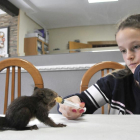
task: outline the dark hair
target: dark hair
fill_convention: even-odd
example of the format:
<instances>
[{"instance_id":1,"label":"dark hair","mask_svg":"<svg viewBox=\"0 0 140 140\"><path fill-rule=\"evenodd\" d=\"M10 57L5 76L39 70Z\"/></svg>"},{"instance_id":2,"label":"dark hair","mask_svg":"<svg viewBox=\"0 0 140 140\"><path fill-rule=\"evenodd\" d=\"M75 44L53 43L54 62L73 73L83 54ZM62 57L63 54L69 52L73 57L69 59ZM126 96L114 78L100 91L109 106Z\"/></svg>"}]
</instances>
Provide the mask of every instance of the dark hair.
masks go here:
<instances>
[{"instance_id":1,"label":"dark hair","mask_svg":"<svg viewBox=\"0 0 140 140\"><path fill-rule=\"evenodd\" d=\"M140 29L140 14L137 14L129 16L121 21L118 25L117 32L122 29L127 28L135 28Z\"/></svg>"},{"instance_id":2,"label":"dark hair","mask_svg":"<svg viewBox=\"0 0 140 140\"><path fill-rule=\"evenodd\" d=\"M131 71L127 66L126 64L124 69L117 69L113 71L110 73L109 74L116 78L120 79L125 77L133 73ZM114 73L117 73L117 77L115 76L116 74Z\"/></svg>"},{"instance_id":3,"label":"dark hair","mask_svg":"<svg viewBox=\"0 0 140 140\"><path fill-rule=\"evenodd\" d=\"M134 14L136 15L131 15L121 21L118 25L116 34L120 31L118 30L123 30L125 28L129 28L140 29L140 14ZM132 74L131 70L126 66L125 65L125 69L116 71L113 72L117 72L120 76L121 74L120 78L122 78L131 74Z\"/></svg>"}]
</instances>

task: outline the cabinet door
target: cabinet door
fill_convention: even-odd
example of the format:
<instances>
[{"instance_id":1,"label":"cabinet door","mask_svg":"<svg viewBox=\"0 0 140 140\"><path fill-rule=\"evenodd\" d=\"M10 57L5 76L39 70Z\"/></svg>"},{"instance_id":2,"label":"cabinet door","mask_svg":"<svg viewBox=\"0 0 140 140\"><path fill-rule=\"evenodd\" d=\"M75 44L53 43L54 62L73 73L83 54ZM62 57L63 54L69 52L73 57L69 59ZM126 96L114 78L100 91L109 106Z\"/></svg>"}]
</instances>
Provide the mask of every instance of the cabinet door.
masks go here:
<instances>
[{"instance_id":1,"label":"cabinet door","mask_svg":"<svg viewBox=\"0 0 140 140\"><path fill-rule=\"evenodd\" d=\"M43 44L42 43L41 41L37 40L37 49L38 55L39 55L43 54L42 49Z\"/></svg>"},{"instance_id":2,"label":"cabinet door","mask_svg":"<svg viewBox=\"0 0 140 140\"><path fill-rule=\"evenodd\" d=\"M48 44L44 43L44 54L48 54L49 53L49 49Z\"/></svg>"}]
</instances>

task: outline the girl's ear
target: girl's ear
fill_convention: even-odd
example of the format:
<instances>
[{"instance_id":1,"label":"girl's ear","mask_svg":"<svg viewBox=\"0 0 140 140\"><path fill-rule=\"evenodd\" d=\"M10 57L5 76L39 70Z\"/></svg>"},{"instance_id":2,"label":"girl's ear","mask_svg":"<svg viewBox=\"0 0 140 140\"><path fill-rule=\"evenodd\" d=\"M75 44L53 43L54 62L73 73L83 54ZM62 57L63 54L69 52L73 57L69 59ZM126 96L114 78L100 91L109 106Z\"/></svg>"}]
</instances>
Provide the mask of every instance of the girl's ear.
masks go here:
<instances>
[{"instance_id":1,"label":"girl's ear","mask_svg":"<svg viewBox=\"0 0 140 140\"><path fill-rule=\"evenodd\" d=\"M38 87L35 87L34 90L38 89Z\"/></svg>"}]
</instances>

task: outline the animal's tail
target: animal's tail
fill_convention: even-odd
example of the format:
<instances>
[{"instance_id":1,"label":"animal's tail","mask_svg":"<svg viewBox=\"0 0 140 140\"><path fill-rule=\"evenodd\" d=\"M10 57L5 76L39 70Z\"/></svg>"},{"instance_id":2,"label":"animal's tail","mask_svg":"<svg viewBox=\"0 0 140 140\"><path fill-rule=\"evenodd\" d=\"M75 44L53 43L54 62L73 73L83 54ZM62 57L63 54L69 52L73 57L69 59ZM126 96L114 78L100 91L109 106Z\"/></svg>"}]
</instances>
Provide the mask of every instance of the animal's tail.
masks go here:
<instances>
[{"instance_id":1,"label":"animal's tail","mask_svg":"<svg viewBox=\"0 0 140 140\"><path fill-rule=\"evenodd\" d=\"M6 118L4 117L0 117L0 130L4 130L3 129L6 125Z\"/></svg>"},{"instance_id":2,"label":"animal's tail","mask_svg":"<svg viewBox=\"0 0 140 140\"><path fill-rule=\"evenodd\" d=\"M0 131L3 130L14 130L14 128L12 128L8 127L8 125L5 117L0 117Z\"/></svg>"}]
</instances>

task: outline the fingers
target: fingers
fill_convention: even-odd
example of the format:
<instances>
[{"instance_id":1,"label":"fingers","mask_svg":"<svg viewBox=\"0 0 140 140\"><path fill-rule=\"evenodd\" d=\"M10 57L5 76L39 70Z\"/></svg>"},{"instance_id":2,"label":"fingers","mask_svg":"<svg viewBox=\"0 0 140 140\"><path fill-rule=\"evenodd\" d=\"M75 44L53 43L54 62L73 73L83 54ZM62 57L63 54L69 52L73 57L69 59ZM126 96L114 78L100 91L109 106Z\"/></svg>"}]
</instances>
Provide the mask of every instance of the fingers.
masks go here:
<instances>
[{"instance_id":1,"label":"fingers","mask_svg":"<svg viewBox=\"0 0 140 140\"><path fill-rule=\"evenodd\" d=\"M80 105L81 108L84 108L85 107L85 103L83 102L81 102Z\"/></svg>"},{"instance_id":2,"label":"fingers","mask_svg":"<svg viewBox=\"0 0 140 140\"><path fill-rule=\"evenodd\" d=\"M137 67L131 70L134 75L134 73L136 68L139 66L138 65L139 65L140 65L140 64L136 65L138 66L135 66Z\"/></svg>"},{"instance_id":3,"label":"fingers","mask_svg":"<svg viewBox=\"0 0 140 140\"><path fill-rule=\"evenodd\" d=\"M69 98L66 99L68 100L75 103L81 103L80 98L77 96L73 96Z\"/></svg>"},{"instance_id":4,"label":"fingers","mask_svg":"<svg viewBox=\"0 0 140 140\"><path fill-rule=\"evenodd\" d=\"M71 120L79 118L79 117L83 114L78 111L80 110L72 109L70 110L72 111L64 112L63 115L66 116L67 119Z\"/></svg>"},{"instance_id":5,"label":"fingers","mask_svg":"<svg viewBox=\"0 0 140 140\"><path fill-rule=\"evenodd\" d=\"M74 103L78 103L79 104L81 108L80 109L76 109L72 107L67 106L63 104L58 104L60 105L59 110L62 114L64 116L68 119L76 119L81 116L84 111L83 107L84 108L85 107L85 103L80 101L80 98L77 96L73 96L69 98L66 99Z\"/></svg>"},{"instance_id":6,"label":"fingers","mask_svg":"<svg viewBox=\"0 0 140 140\"><path fill-rule=\"evenodd\" d=\"M84 111L83 109L75 109L71 107L65 106L67 105L60 104L60 106L59 110L62 114L64 116L68 119L71 120L76 119L80 117Z\"/></svg>"}]
</instances>

